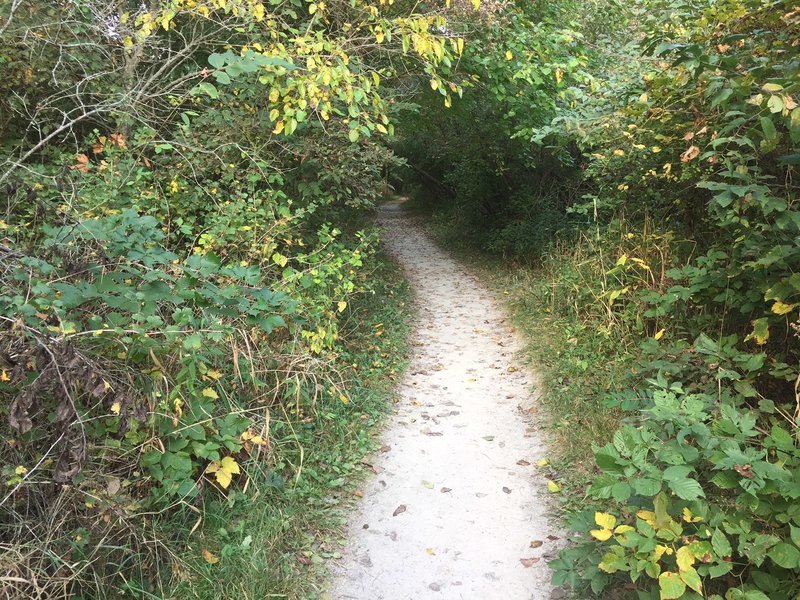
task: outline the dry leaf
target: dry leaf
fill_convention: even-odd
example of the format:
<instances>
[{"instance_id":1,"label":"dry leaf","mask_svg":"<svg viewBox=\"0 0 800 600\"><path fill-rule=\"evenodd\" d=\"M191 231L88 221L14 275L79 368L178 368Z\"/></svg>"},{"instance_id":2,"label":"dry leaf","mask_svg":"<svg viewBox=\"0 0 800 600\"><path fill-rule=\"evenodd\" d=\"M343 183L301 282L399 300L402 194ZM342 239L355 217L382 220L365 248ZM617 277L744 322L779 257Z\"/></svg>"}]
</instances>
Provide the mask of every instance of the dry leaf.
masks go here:
<instances>
[{"instance_id":1,"label":"dry leaf","mask_svg":"<svg viewBox=\"0 0 800 600\"><path fill-rule=\"evenodd\" d=\"M504 486L503 488L502 486L502 491L507 494L510 494L512 490L509 488Z\"/></svg>"},{"instance_id":2,"label":"dry leaf","mask_svg":"<svg viewBox=\"0 0 800 600\"><path fill-rule=\"evenodd\" d=\"M541 547L544 543L540 540L535 540L530 542L530 548L535 549Z\"/></svg>"},{"instance_id":3,"label":"dry leaf","mask_svg":"<svg viewBox=\"0 0 800 600\"><path fill-rule=\"evenodd\" d=\"M440 491L442 493L447 493L451 491L452 491L451 488L446 487L442 487Z\"/></svg>"},{"instance_id":4,"label":"dry leaf","mask_svg":"<svg viewBox=\"0 0 800 600\"><path fill-rule=\"evenodd\" d=\"M402 504L397 507L393 513L393 516L397 516L402 513L406 512L407 509L406 505Z\"/></svg>"},{"instance_id":5,"label":"dry leaf","mask_svg":"<svg viewBox=\"0 0 800 600\"><path fill-rule=\"evenodd\" d=\"M699 147L693 145L683 153L681 155L681 162L688 162L698 157L700 152Z\"/></svg>"},{"instance_id":6,"label":"dry leaf","mask_svg":"<svg viewBox=\"0 0 800 600\"><path fill-rule=\"evenodd\" d=\"M127 146L126 141L124 134L115 133L110 135L109 140L111 144L116 146L121 149L125 150Z\"/></svg>"},{"instance_id":7,"label":"dry leaf","mask_svg":"<svg viewBox=\"0 0 800 600\"><path fill-rule=\"evenodd\" d=\"M531 463L528 461L524 459L519 459L516 464L522 466L530 466Z\"/></svg>"},{"instance_id":8,"label":"dry leaf","mask_svg":"<svg viewBox=\"0 0 800 600\"><path fill-rule=\"evenodd\" d=\"M82 173L88 173L89 169L89 157L85 154L76 154L76 164L70 167L71 169L76 170Z\"/></svg>"},{"instance_id":9,"label":"dry leaf","mask_svg":"<svg viewBox=\"0 0 800 600\"><path fill-rule=\"evenodd\" d=\"M540 558L536 557L531 557L533 558L521 558L520 561L525 568L529 568L540 561Z\"/></svg>"},{"instance_id":10,"label":"dry leaf","mask_svg":"<svg viewBox=\"0 0 800 600\"><path fill-rule=\"evenodd\" d=\"M214 564L219 563L220 559L208 550L204 548L201 551L202 556L205 561L210 564Z\"/></svg>"},{"instance_id":11,"label":"dry leaf","mask_svg":"<svg viewBox=\"0 0 800 600\"><path fill-rule=\"evenodd\" d=\"M121 488L121 482L119 478L115 477L109 477L107 480L107 493L112 496L118 493Z\"/></svg>"}]
</instances>

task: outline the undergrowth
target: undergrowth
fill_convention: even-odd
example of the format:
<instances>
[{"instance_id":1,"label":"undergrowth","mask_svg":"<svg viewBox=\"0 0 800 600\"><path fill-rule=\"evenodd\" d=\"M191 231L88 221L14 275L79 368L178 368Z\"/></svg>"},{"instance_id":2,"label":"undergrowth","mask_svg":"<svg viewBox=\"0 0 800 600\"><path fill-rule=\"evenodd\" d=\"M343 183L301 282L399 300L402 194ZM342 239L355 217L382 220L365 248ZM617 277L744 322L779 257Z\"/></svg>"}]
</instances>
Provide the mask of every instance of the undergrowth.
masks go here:
<instances>
[{"instance_id":1,"label":"undergrowth","mask_svg":"<svg viewBox=\"0 0 800 600\"><path fill-rule=\"evenodd\" d=\"M216 498L204 504L202 522L192 510L185 513L185 523L176 523L173 517L166 525L185 538L186 549L173 571L173 588L169 597L207 599L211 598L250 599L274 598L315 599L322 592L327 560L339 557L341 527L345 521L344 509L351 505L358 482L370 472L362 460L376 445L375 431L391 406L397 380L407 362L407 337L410 319L409 290L392 263L382 256L372 273L375 291L352 303L345 323L347 343L340 353L338 364L349 394L348 402L331 403L302 421L287 413L273 417L272 427L278 472L286 472L286 479L261 470L252 476L250 491L236 489L226 499ZM187 537L185 533L196 524L197 532Z\"/></svg>"}]
</instances>

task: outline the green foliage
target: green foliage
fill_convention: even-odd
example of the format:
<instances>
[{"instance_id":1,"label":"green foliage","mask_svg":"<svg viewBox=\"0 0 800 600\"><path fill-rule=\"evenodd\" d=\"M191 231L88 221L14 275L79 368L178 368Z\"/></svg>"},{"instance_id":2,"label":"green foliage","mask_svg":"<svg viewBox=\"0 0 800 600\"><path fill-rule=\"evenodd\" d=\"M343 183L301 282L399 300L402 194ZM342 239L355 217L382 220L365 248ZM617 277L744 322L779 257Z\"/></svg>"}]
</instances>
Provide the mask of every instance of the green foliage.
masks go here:
<instances>
[{"instance_id":1,"label":"green foliage","mask_svg":"<svg viewBox=\"0 0 800 600\"><path fill-rule=\"evenodd\" d=\"M354 341L371 329L359 322L358 301L382 289L370 212L386 192L385 170L398 163L381 138L393 133L391 94L399 73L410 67L445 90L440 103L459 91L451 76L464 42L441 34L442 16L392 4L290 2L278 5L252 0L174 0L106 3L87 0L64 4L12 3L2 9L0 51L3 129L1 182L4 192L0 262L0 429L5 440L0 456L5 489L0 498L1 561L23 596L73 597L163 596L186 574L179 560L210 503L280 502L300 488L298 503L328 486L320 459L303 453L329 430L346 431L361 443L332 448L325 458L332 464L358 454L366 441L358 392L374 368L386 379L398 361L378 356L362 378L350 368ZM270 524L269 532L292 531L280 544L296 544L308 522L295 505L292 524ZM286 558L270 557L272 586L286 569ZM372 419L386 391L370 397ZM354 475L355 468L342 468L336 480ZM264 578L251 588L264 594Z\"/></svg>"},{"instance_id":2,"label":"green foliage","mask_svg":"<svg viewBox=\"0 0 800 600\"><path fill-rule=\"evenodd\" d=\"M572 523L583 536L554 563L556 583L569 583L580 595L609 593L640 598L794 598L797 594L796 483L798 281L797 147L800 140L797 28L800 18L794 2L681 2L650 0L636 3L599 5L577 23L554 19L569 3L503 21L503 42L492 36L493 23L483 23L463 57L481 95L466 87L463 111L431 116L428 110L408 119L427 143L404 140L397 150L424 174L416 183L438 181L418 201L439 212L449 234L506 256L542 263L526 296L514 299L521 312L545 317L550 325L569 328L549 358L546 381L557 440L580 447L558 452L578 474L600 469L587 489L586 509ZM548 67L564 69L556 85L538 78ZM624 422L611 441L602 426L615 417ZM564 483L576 491L587 477L571 473ZM587 441L596 442L594 458L585 460ZM507 70L531 46L538 51ZM566 441L569 428L576 428L582 439ZM538 46L525 37L535 31ZM452 189L452 201L439 192Z\"/></svg>"}]
</instances>

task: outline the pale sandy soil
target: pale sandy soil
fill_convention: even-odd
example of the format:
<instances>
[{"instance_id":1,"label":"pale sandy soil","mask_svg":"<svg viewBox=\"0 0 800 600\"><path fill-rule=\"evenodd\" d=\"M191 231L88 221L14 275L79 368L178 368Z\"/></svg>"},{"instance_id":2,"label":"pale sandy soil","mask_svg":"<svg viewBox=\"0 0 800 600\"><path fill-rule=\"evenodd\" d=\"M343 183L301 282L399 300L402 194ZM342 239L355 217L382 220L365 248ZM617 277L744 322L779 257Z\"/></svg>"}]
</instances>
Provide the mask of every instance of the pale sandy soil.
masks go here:
<instances>
[{"instance_id":1,"label":"pale sandy soil","mask_svg":"<svg viewBox=\"0 0 800 600\"><path fill-rule=\"evenodd\" d=\"M534 378L519 361L520 344L493 294L439 247L395 203L385 206L381 218L386 227L385 246L403 268L415 292L418 314L413 342L414 358L399 389L399 401L382 437L383 448L374 464L377 474L365 486L364 495L350 521L348 545L340 562L332 567L334 577L327 597L337 600L543 600L552 598L546 559L554 553L559 542L548 538L559 531L547 513L546 484L534 465L545 453L542 435L537 431Z\"/></svg>"}]
</instances>

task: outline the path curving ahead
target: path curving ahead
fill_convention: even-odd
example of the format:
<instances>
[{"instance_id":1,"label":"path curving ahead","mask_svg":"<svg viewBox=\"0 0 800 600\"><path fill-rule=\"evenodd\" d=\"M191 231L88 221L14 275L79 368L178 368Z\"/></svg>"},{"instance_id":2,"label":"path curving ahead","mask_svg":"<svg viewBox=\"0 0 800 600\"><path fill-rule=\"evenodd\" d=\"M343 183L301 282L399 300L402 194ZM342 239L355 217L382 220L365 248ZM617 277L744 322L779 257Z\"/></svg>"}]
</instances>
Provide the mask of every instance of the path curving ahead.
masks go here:
<instances>
[{"instance_id":1,"label":"path curving ahead","mask_svg":"<svg viewBox=\"0 0 800 600\"><path fill-rule=\"evenodd\" d=\"M517 362L518 343L493 295L443 250L439 249L395 201L384 206L380 220L386 228L385 247L401 265L415 292L418 317L412 342L415 355L400 388L400 400L383 436L383 446L375 465L378 474L368 484L349 528L349 543L341 563L333 568L333 584L328 596L334 600L547 600L552 596L546 559L557 549L547 535L556 531L547 518L544 480L536 474L535 462L544 455L544 443L532 422L536 418L531 391L532 376Z\"/></svg>"}]
</instances>

